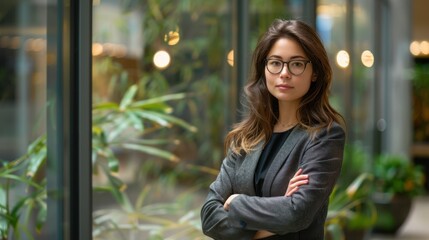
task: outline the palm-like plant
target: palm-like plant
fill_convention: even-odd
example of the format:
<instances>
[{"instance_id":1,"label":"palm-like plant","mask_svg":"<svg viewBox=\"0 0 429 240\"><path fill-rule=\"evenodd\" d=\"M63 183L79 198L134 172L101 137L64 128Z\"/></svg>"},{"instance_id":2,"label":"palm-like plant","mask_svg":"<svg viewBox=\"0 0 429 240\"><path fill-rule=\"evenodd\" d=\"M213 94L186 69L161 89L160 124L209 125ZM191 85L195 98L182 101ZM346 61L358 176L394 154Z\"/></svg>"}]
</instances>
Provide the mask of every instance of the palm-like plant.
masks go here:
<instances>
[{"instance_id":1,"label":"palm-like plant","mask_svg":"<svg viewBox=\"0 0 429 240\"><path fill-rule=\"evenodd\" d=\"M327 219L325 224L326 232L329 236L328 239L336 240L345 239L345 230L363 229L363 230L371 228L375 222L377 216L374 204L370 201L371 193L371 187L373 179L372 175L368 173L362 173L344 190L339 190L337 186L330 196L330 200Z\"/></svg>"},{"instance_id":2,"label":"palm-like plant","mask_svg":"<svg viewBox=\"0 0 429 240\"><path fill-rule=\"evenodd\" d=\"M174 142L174 139L154 139L152 135L150 138L146 137L148 135L164 128L169 128L174 125L180 126L194 133L197 129L180 119L171 115L172 109L166 102L169 101L183 99L186 95L182 93L166 95L159 97L137 101L133 100L137 92L137 85L132 85L124 95L120 103L110 102L99 103L93 106L93 126L92 130L93 134L93 159L94 169L102 169L108 178L112 186L116 186L120 189L121 182L114 174L118 172L119 161L114 151L120 149L138 151L175 162L179 161L179 158L170 152L162 149L158 146ZM107 164L102 163L107 162Z\"/></svg>"},{"instance_id":3,"label":"palm-like plant","mask_svg":"<svg viewBox=\"0 0 429 240\"><path fill-rule=\"evenodd\" d=\"M147 136L159 130L172 127L173 125L180 126L194 133L197 129L182 120L171 115L172 109L167 103L168 101L184 99L185 94L172 94L144 100L134 101L138 86L132 85L119 103L111 102L96 104L93 109L93 159L94 169L101 169L109 183L98 186L94 186L94 190L111 192L120 208L98 210L94 212L94 237L101 238L112 235L125 237L125 233L135 236L145 235L155 238L172 231L171 235L194 234L199 234L199 215L194 211L186 211L184 207L185 202L177 200L173 203L163 204L144 204L150 189L149 184L145 187L133 205L125 190L125 183L117 176L119 160L114 152L120 149L137 151L178 163L179 158L170 152L159 147L171 143L175 139L156 139Z\"/></svg>"},{"instance_id":4,"label":"palm-like plant","mask_svg":"<svg viewBox=\"0 0 429 240\"><path fill-rule=\"evenodd\" d=\"M19 239L24 236L31 240L33 232L28 229L33 211L36 213L35 230L40 231L46 219L47 211L46 198L47 200L46 179L37 175L40 168L46 163L46 136L41 136L30 145L26 154L14 161L10 162L4 162L0 169L0 239L5 240L10 238Z\"/></svg>"},{"instance_id":5,"label":"palm-like plant","mask_svg":"<svg viewBox=\"0 0 429 240\"><path fill-rule=\"evenodd\" d=\"M108 181L101 185L94 186L94 190L110 192L120 207L119 210L101 210L94 213L94 235L100 235L103 231L107 231L133 228L138 231L147 231L155 229L167 229L185 225L191 229L196 229L196 214L192 212L184 215L179 222L155 216L163 211L183 209L178 207L178 203L167 205L144 205L144 200L148 190L143 190L134 206L125 191L126 185L118 176L120 158L116 157L119 150L132 150L176 162L181 159L161 147L174 141L174 139L156 139L148 135L157 131L174 126L179 126L189 131L195 132L196 128L177 117L171 115L172 109L167 103L168 101L184 99L187 95L182 93L166 95L159 97L142 100L134 100L138 89L136 85L132 85L126 92L119 103L111 102L98 103L93 106L92 149L94 174L98 174L100 169ZM16 239L20 239L20 232L24 232L31 239L32 232L28 229L31 214L36 211L36 231L40 230L46 219L46 177L42 171L46 162L46 137L44 134L30 145L26 154L15 161L4 163L0 170L0 228L0 239L7 239L10 234ZM15 192L19 189L25 189L25 195L11 202L11 192ZM145 221L153 224L142 223Z\"/></svg>"}]
</instances>

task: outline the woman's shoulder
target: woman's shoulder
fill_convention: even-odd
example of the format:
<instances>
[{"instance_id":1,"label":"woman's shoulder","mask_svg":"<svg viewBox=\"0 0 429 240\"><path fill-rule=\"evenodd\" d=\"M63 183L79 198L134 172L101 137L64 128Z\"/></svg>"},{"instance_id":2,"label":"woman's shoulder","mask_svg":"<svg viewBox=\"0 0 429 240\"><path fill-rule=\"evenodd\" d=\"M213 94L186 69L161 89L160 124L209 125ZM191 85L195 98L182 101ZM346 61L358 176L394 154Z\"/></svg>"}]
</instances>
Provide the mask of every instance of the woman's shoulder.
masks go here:
<instances>
[{"instance_id":1,"label":"woman's shoulder","mask_svg":"<svg viewBox=\"0 0 429 240\"><path fill-rule=\"evenodd\" d=\"M330 124L326 124L325 126L319 127L307 128L300 126L302 127L297 128L297 131L299 131L301 135L305 135L309 141L312 141L317 139L330 138L345 138L346 133L345 128L343 125L337 122L333 122Z\"/></svg>"},{"instance_id":2,"label":"woman's shoulder","mask_svg":"<svg viewBox=\"0 0 429 240\"><path fill-rule=\"evenodd\" d=\"M324 127L316 134L316 138L340 138L344 139L346 134L346 132L344 126L337 122L332 122L332 123Z\"/></svg>"}]
</instances>

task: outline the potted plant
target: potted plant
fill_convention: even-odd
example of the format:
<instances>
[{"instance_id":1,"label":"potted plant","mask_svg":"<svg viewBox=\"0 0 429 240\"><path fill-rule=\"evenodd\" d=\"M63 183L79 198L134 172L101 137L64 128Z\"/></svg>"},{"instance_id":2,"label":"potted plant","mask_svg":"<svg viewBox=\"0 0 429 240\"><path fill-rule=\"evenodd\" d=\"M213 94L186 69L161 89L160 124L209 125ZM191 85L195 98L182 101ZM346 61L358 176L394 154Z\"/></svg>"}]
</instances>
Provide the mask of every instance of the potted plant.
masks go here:
<instances>
[{"instance_id":1,"label":"potted plant","mask_svg":"<svg viewBox=\"0 0 429 240\"><path fill-rule=\"evenodd\" d=\"M411 207L413 197L420 195L424 192L424 174L421 167L415 165L407 159L403 157L394 155L381 155L375 159L374 166L374 192L373 197L377 210L377 220L374 229L375 232L391 234L395 234L404 222L409 214Z\"/></svg>"},{"instance_id":2,"label":"potted plant","mask_svg":"<svg viewBox=\"0 0 429 240\"><path fill-rule=\"evenodd\" d=\"M327 235L325 239L334 240L340 240L344 239L351 240L362 240L369 233L376 219L376 211L374 206L370 199L373 176L368 173L361 173L346 189L341 190L338 184L330 196L330 201L328 211L328 215L325 223L326 235Z\"/></svg>"}]
</instances>

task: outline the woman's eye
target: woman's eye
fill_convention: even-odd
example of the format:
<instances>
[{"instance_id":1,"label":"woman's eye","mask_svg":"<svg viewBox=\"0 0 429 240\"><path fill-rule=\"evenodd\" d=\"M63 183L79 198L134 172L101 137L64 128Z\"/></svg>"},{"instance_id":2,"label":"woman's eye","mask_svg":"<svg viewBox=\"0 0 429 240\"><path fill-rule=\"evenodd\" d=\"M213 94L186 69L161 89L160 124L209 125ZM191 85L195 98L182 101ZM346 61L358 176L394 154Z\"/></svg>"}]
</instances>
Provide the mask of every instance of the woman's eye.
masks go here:
<instances>
[{"instance_id":1,"label":"woman's eye","mask_svg":"<svg viewBox=\"0 0 429 240\"><path fill-rule=\"evenodd\" d=\"M302 67L304 65L303 62L297 61L293 61L295 62L291 62L291 65L294 67Z\"/></svg>"},{"instance_id":2,"label":"woman's eye","mask_svg":"<svg viewBox=\"0 0 429 240\"><path fill-rule=\"evenodd\" d=\"M281 62L279 61L272 61L271 60L270 65L275 66L280 66L281 64Z\"/></svg>"}]
</instances>

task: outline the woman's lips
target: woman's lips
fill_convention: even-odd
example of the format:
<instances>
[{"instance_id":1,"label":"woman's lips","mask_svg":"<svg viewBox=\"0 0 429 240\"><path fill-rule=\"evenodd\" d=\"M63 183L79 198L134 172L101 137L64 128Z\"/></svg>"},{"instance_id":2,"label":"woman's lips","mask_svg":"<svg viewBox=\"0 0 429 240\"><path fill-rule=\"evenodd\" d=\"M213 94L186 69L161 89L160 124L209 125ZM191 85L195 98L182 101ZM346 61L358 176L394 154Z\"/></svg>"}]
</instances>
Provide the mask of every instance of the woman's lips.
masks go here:
<instances>
[{"instance_id":1,"label":"woman's lips","mask_svg":"<svg viewBox=\"0 0 429 240\"><path fill-rule=\"evenodd\" d=\"M293 87L289 85L283 84L279 84L281 85L276 85L277 88L287 90L288 89L292 89Z\"/></svg>"}]
</instances>

